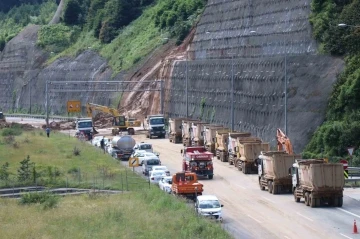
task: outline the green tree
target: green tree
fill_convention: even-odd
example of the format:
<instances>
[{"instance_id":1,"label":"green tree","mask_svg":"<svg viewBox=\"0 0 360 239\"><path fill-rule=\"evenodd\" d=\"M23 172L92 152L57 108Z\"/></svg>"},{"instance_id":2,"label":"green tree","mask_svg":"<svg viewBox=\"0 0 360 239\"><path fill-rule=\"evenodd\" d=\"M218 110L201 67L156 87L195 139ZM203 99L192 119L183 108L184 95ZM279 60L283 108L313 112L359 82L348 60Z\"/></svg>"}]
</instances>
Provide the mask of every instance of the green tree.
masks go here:
<instances>
[{"instance_id":1,"label":"green tree","mask_svg":"<svg viewBox=\"0 0 360 239\"><path fill-rule=\"evenodd\" d=\"M30 180L31 180L32 172L33 172L32 167L32 163L30 161L30 156L28 155L24 160L20 162L21 165L19 169L18 170L18 180L21 182L26 182Z\"/></svg>"},{"instance_id":2,"label":"green tree","mask_svg":"<svg viewBox=\"0 0 360 239\"><path fill-rule=\"evenodd\" d=\"M76 0L69 0L65 8L64 13L64 23L68 25L74 25L79 24L80 20L80 15L82 11L79 2Z\"/></svg>"}]
</instances>

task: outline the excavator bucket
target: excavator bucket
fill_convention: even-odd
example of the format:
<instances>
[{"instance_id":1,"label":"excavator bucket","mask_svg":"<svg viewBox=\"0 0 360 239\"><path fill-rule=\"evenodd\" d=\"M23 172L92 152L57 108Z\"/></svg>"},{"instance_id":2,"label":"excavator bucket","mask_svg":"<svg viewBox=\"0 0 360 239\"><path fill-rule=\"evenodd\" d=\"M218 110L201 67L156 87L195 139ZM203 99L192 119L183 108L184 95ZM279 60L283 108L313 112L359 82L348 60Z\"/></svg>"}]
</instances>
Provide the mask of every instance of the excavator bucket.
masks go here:
<instances>
[{"instance_id":1,"label":"excavator bucket","mask_svg":"<svg viewBox=\"0 0 360 239\"><path fill-rule=\"evenodd\" d=\"M98 130L97 132L96 130L93 125L93 134L98 134Z\"/></svg>"}]
</instances>

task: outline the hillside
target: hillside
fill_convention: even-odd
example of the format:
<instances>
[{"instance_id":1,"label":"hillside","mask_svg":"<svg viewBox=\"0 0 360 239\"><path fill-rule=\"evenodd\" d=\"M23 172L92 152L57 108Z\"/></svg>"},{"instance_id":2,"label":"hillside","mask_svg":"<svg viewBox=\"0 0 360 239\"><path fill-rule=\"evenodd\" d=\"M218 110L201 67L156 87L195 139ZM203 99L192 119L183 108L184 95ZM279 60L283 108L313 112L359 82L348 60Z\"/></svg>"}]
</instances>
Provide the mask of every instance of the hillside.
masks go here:
<instances>
[{"instance_id":1,"label":"hillside","mask_svg":"<svg viewBox=\"0 0 360 239\"><path fill-rule=\"evenodd\" d=\"M165 113L170 116L201 118L210 122L230 126L231 119L223 115L230 115L230 85L233 74L235 82L235 130L249 131L274 145L276 128L284 128L284 78L288 79L288 135L292 140L297 153L304 151L304 157L315 157L326 156L332 158L346 156L346 147L359 145L358 105L359 57L359 28L336 26L340 23L359 25L359 0L338 2L318 0L299 2L295 0L272 2L258 0L250 2L242 0L176 1L164 0L152 1L90 0L66 0L60 24L46 25L51 19L56 9L53 1L35 1L38 5L23 5L13 8L1 6L0 10L6 9L6 13L0 14L7 33L0 37L7 44L1 54L2 95L0 99L1 108L5 111L29 111L29 97L33 103L33 112L44 112L44 90L32 94L25 83L44 89L46 80L130 80L138 83L136 87L142 87L142 81L160 79L165 79ZM53 114L64 114L66 100L76 98L86 102L125 107L128 112L142 118L144 114L159 111L159 92L136 92L120 94L93 93L80 93L52 94L50 104ZM187 75L190 82L189 107L185 103L185 79ZM13 21L23 11L31 13L21 21ZM29 23L38 25L28 27L20 34L13 38L19 31ZM23 52L26 56L25 60L16 52ZM188 64L183 61L185 55L189 58ZM196 27L190 32L192 26Z\"/></svg>"}]
</instances>

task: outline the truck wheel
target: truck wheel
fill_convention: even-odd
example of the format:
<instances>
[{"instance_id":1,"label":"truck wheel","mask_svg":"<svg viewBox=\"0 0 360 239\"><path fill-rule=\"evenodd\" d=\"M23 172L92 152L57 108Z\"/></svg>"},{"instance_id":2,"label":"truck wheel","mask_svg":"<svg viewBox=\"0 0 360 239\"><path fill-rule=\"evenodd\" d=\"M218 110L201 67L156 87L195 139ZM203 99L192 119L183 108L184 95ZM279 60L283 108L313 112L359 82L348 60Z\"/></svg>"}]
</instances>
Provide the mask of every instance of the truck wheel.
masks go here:
<instances>
[{"instance_id":1,"label":"truck wheel","mask_svg":"<svg viewBox=\"0 0 360 239\"><path fill-rule=\"evenodd\" d=\"M279 194L279 188L280 186L275 184L274 182L273 187L273 194L276 195L274 194Z\"/></svg>"},{"instance_id":2,"label":"truck wheel","mask_svg":"<svg viewBox=\"0 0 360 239\"><path fill-rule=\"evenodd\" d=\"M305 205L308 206L310 205L309 200L309 194L310 193L306 192L304 197L305 199Z\"/></svg>"},{"instance_id":3,"label":"truck wheel","mask_svg":"<svg viewBox=\"0 0 360 239\"><path fill-rule=\"evenodd\" d=\"M300 202L300 197L299 199L296 195L296 190L295 188L293 193L295 202Z\"/></svg>"},{"instance_id":4,"label":"truck wheel","mask_svg":"<svg viewBox=\"0 0 360 239\"><path fill-rule=\"evenodd\" d=\"M242 171L241 162L240 160L236 161L235 164L236 168L240 171Z\"/></svg>"},{"instance_id":5,"label":"truck wheel","mask_svg":"<svg viewBox=\"0 0 360 239\"><path fill-rule=\"evenodd\" d=\"M316 200L313 195L314 194L310 194L309 197L309 203L310 207L313 207L311 208L316 207Z\"/></svg>"},{"instance_id":6,"label":"truck wheel","mask_svg":"<svg viewBox=\"0 0 360 239\"><path fill-rule=\"evenodd\" d=\"M335 197L331 200L333 201L333 205L331 206L337 207L339 203L339 198L337 197Z\"/></svg>"},{"instance_id":7,"label":"truck wheel","mask_svg":"<svg viewBox=\"0 0 360 239\"><path fill-rule=\"evenodd\" d=\"M268 191L271 195L273 190L273 185L271 181L268 181Z\"/></svg>"},{"instance_id":8,"label":"truck wheel","mask_svg":"<svg viewBox=\"0 0 360 239\"><path fill-rule=\"evenodd\" d=\"M343 203L343 197L338 197L338 202L337 206L340 207L342 207Z\"/></svg>"},{"instance_id":9,"label":"truck wheel","mask_svg":"<svg viewBox=\"0 0 360 239\"><path fill-rule=\"evenodd\" d=\"M264 191L265 189L266 188L262 185L261 180L260 178L259 181L260 190Z\"/></svg>"},{"instance_id":10,"label":"truck wheel","mask_svg":"<svg viewBox=\"0 0 360 239\"><path fill-rule=\"evenodd\" d=\"M247 168L245 163L242 163L242 171L244 174L248 174L249 173L248 170L248 166Z\"/></svg>"},{"instance_id":11,"label":"truck wheel","mask_svg":"<svg viewBox=\"0 0 360 239\"><path fill-rule=\"evenodd\" d=\"M213 179L213 175L208 175L208 179Z\"/></svg>"},{"instance_id":12,"label":"truck wheel","mask_svg":"<svg viewBox=\"0 0 360 239\"><path fill-rule=\"evenodd\" d=\"M322 199L319 198L315 199L315 205L316 207L320 207L321 205L321 200Z\"/></svg>"},{"instance_id":13,"label":"truck wheel","mask_svg":"<svg viewBox=\"0 0 360 239\"><path fill-rule=\"evenodd\" d=\"M146 134L146 138L149 138L149 135Z\"/></svg>"}]
</instances>

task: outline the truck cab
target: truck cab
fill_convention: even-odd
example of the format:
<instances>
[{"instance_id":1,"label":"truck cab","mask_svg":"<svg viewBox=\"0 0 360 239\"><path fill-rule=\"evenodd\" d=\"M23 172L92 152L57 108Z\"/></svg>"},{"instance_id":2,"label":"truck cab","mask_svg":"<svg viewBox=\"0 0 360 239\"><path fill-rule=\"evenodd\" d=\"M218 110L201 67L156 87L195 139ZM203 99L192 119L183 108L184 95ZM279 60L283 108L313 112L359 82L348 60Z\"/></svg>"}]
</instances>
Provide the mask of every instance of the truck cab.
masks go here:
<instances>
[{"instance_id":1,"label":"truck cab","mask_svg":"<svg viewBox=\"0 0 360 239\"><path fill-rule=\"evenodd\" d=\"M85 135L92 134L93 132L93 125L92 118L77 118L76 121L76 133L81 133L81 132L85 134Z\"/></svg>"},{"instance_id":2,"label":"truck cab","mask_svg":"<svg viewBox=\"0 0 360 239\"><path fill-rule=\"evenodd\" d=\"M212 160L213 154L210 152L206 151L205 147L186 147L185 149L181 150L180 154L181 153L183 157L183 164L182 166L184 171L194 172L198 176L208 177L209 179L213 179L213 164Z\"/></svg>"},{"instance_id":3,"label":"truck cab","mask_svg":"<svg viewBox=\"0 0 360 239\"><path fill-rule=\"evenodd\" d=\"M179 195L196 200L196 199L198 195L202 195L203 189L203 184L199 183L196 174L191 172L181 172L173 175L172 180L172 187L171 189L173 194L178 195Z\"/></svg>"},{"instance_id":4,"label":"truck cab","mask_svg":"<svg viewBox=\"0 0 360 239\"><path fill-rule=\"evenodd\" d=\"M146 117L145 130L147 130L146 137L151 139L155 136L159 138L165 138L166 133L165 128L165 120L164 115L150 115Z\"/></svg>"}]
</instances>

